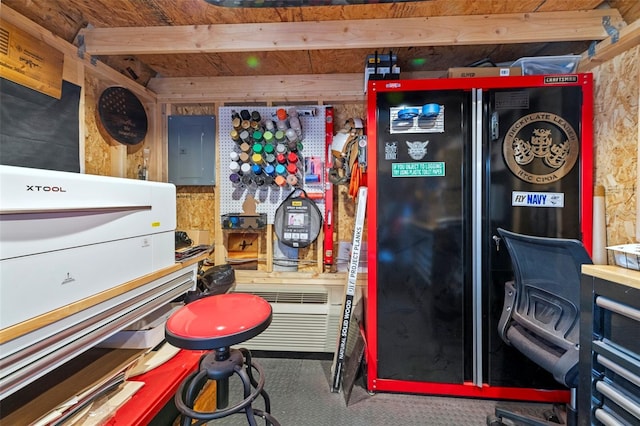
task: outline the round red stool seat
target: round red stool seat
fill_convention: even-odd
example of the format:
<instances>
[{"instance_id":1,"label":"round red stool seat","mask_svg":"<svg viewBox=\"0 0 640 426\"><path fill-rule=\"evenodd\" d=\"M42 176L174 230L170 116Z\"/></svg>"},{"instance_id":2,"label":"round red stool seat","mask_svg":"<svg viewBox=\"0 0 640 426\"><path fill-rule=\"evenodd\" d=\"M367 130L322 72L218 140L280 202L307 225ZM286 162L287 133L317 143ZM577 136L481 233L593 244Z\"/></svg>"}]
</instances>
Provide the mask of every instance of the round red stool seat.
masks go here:
<instances>
[{"instance_id":1,"label":"round red stool seat","mask_svg":"<svg viewBox=\"0 0 640 426\"><path fill-rule=\"evenodd\" d=\"M250 339L260 334L270 325L272 318L272 308L267 301L258 296L242 293L228 293L202 298L188 304L173 313L166 322L165 330L166 340L174 346L191 350L208 350L232 346Z\"/></svg>"}]
</instances>

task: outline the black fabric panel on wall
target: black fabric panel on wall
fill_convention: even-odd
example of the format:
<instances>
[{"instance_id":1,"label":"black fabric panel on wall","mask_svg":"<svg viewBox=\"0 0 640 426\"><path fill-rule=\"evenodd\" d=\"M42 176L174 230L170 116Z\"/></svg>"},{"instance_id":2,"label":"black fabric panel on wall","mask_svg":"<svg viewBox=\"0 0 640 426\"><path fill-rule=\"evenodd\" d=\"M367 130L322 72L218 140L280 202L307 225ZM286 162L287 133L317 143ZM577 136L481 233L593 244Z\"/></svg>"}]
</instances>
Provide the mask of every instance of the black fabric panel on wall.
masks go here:
<instances>
[{"instance_id":1,"label":"black fabric panel on wall","mask_svg":"<svg viewBox=\"0 0 640 426\"><path fill-rule=\"evenodd\" d=\"M61 171L80 172L79 143L79 106L81 87L65 81L62 86L62 96L59 100L4 79L0 79L0 164Z\"/></svg>"}]
</instances>

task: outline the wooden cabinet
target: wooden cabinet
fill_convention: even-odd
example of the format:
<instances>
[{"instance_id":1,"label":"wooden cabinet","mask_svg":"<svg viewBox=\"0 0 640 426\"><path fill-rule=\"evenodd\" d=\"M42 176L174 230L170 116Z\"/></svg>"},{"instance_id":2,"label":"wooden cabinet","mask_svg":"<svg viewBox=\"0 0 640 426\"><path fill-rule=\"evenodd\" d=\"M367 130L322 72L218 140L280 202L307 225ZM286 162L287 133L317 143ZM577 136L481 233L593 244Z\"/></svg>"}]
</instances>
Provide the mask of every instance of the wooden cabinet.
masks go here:
<instances>
[{"instance_id":1,"label":"wooden cabinet","mask_svg":"<svg viewBox=\"0 0 640 426\"><path fill-rule=\"evenodd\" d=\"M579 425L599 425L640 424L640 272L614 266L592 265L584 265L582 270L580 336L580 379L578 391L578 403Z\"/></svg>"}]
</instances>

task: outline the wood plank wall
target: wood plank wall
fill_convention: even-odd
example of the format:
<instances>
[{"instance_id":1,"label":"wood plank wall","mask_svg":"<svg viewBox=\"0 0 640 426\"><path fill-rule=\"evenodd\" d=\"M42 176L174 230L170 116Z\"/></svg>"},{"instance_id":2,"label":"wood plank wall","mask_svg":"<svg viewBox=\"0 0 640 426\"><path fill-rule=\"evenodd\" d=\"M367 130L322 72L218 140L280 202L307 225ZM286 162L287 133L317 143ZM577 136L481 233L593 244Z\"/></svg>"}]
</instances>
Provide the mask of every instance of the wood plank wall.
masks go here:
<instances>
[{"instance_id":1,"label":"wood plank wall","mask_svg":"<svg viewBox=\"0 0 640 426\"><path fill-rule=\"evenodd\" d=\"M625 244L640 241L638 233L638 193L637 180L640 143L639 103L640 95L640 46L636 46L597 67L592 71L594 75L594 160L595 168L594 183L605 187L605 202L607 233L607 245Z\"/></svg>"}]
</instances>

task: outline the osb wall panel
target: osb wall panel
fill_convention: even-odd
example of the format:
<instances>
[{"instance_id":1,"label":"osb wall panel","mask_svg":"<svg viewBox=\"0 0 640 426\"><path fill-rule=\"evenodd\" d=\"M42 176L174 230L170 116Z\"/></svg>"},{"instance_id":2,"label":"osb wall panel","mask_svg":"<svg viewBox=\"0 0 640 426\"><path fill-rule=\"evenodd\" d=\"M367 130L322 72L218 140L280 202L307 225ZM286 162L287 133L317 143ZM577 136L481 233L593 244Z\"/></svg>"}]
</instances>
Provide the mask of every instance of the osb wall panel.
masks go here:
<instances>
[{"instance_id":1,"label":"osb wall panel","mask_svg":"<svg viewBox=\"0 0 640 426\"><path fill-rule=\"evenodd\" d=\"M594 132L595 184L605 186L605 202L607 233L607 245L614 245L635 242L636 226L636 208L638 187L636 187L639 138L638 129L638 100L640 96L640 47L635 47L594 69L595 92L594 99Z\"/></svg>"},{"instance_id":2,"label":"osb wall panel","mask_svg":"<svg viewBox=\"0 0 640 426\"><path fill-rule=\"evenodd\" d=\"M213 244L215 233L215 222L214 218L218 214L215 207L215 190L213 186L178 186L176 203L177 211L177 230L190 230L207 231L209 235L209 239L208 244ZM211 104L195 104L191 105L171 105L171 115L215 115L216 111L215 106Z\"/></svg>"},{"instance_id":3,"label":"osb wall panel","mask_svg":"<svg viewBox=\"0 0 640 426\"><path fill-rule=\"evenodd\" d=\"M96 78L88 74L85 76L85 124L86 128L85 133L85 172L89 174L107 176L111 175L111 161L110 146L102 137L98 129L97 116L97 104L101 91L102 83Z\"/></svg>"},{"instance_id":4,"label":"osb wall panel","mask_svg":"<svg viewBox=\"0 0 640 426\"><path fill-rule=\"evenodd\" d=\"M112 158L111 147L119 144L110 138L100 126L97 106L101 93L110 85L87 73L85 81L85 173L106 176L112 176ZM137 180L139 168L143 165L143 149L152 144L148 137L140 143L134 146L126 146L127 151L124 177ZM147 113L148 117L148 128L152 129L152 115Z\"/></svg>"},{"instance_id":5,"label":"osb wall panel","mask_svg":"<svg viewBox=\"0 0 640 426\"><path fill-rule=\"evenodd\" d=\"M177 212L177 230L193 230L206 231L210 234L208 244L212 244L215 230L214 227L214 218L216 214L214 187L210 186L179 186L176 188L177 194L176 206ZM192 239L195 236L191 235Z\"/></svg>"}]
</instances>

